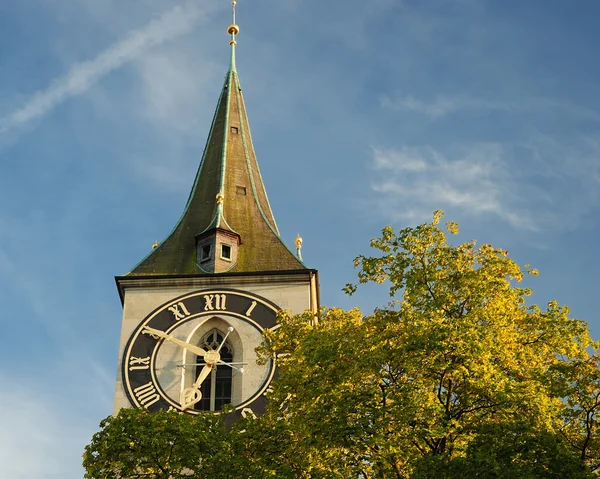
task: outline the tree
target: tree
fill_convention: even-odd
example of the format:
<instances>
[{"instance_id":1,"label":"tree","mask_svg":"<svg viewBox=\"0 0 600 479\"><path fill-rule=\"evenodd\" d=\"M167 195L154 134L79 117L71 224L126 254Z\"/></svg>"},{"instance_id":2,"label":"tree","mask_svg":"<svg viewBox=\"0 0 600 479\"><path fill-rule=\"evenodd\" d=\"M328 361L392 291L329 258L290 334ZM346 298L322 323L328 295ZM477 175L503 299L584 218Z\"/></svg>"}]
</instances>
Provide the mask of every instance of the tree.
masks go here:
<instances>
[{"instance_id":1,"label":"tree","mask_svg":"<svg viewBox=\"0 0 600 479\"><path fill-rule=\"evenodd\" d=\"M115 416L109 416L100 423L101 431L94 435L83 456L83 465L86 470L85 479L132 479L137 478L160 479L200 479L209 478L213 479L239 477L253 477L249 463L245 461L243 455L236 454L234 438L240 430L227 430L221 417L209 414L197 416L187 415L164 411L152 413L139 409L123 409ZM241 475L232 475L232 471Z\"/></svg>"},{"instance_id":2,"label":"tree","mask_svg":"<svg viewBox=\"0 0 600 479\"><path fill-rule=\"evenodd\" d=\"M299 477L286 460L280 461L277 454L281 452L279 437L285 442L287 432L282 428L278 431L262 428L262 423L251 416L239 418L232 426L227 426L228 420L227 413L219 415L208 413L195 416L169 411L149 412L142 409L123 409L115 416L109 416L100 423L101 430L93 436L83 455L83 463L86 479L263 479L271 478L288 479Z\"/></svg>"},{"instance_id":3,"label":"tree","mask_svg":"<svg viewBox=\"0 0 600 479\"><path fill-rule=\"evenodd\" d=\"M274 383L266 413L258 419L244 418L227 429L221 417L209 415L194 417L173 413L147 413L128 409L104 421L83 456L87 479L180 478L376 479L381 478L442 479L593 478L600 465L600 440L597 429L597 411L600 407L599 344L591 340L585 323L569 317L569 309L552 300L545 308L527 302L532 290L519 286L525 274L538 275L529 265L523 271L502 249L470 242L454 246L448 243L447 234L458 234L457 224L447 222L445 231L440 228L441 212L435 212L433 222L395 232L389 226L371 244L378 254L357 257L358 283L345 288L350 295L363 283L373 282L387 286L392 301L366 317L358 310L325 309L316 317L309 312L296 316L281 313L279 328L265 332L266 342L258 349L264 359L277 358L280 374Z\"/></svg>"},{"instance_id":4,"label":"tree","mask_svg":"<svg viewBox=\"0 0 600 479\"><path fill-rule=\"evenodd\" d=\"M600 409L600 370L599 365L600 355L596 353L585 359L559 365L567 371L561 371L560 377L562 390L564 394L566 405L562 412L562 423L561 432L568 443L576 452L579 458L584 461L592 471L598 471L600 467L600 436L598 432L598 413Z\"/></svg>"},{"instance_id":5,"label":"tree","mask_svg":"<svg viewBox=\"0 0 600 479\"><path fill-rule=\"evenodd\" d=\"M317 322L307 315L298 317L282 316L280 329L270 332L262 354L279 358L281 373L264 423L283 423L294 433L293 456L305 458L314 477L366 478L451 477L590 477L598 462L598 440L595 429L595 411L598 406L598 367L588 348L596 348L584 322L569 318L567 308L553 301L544 309L526 302L532 290L517 286L525 274L538 275L536 270L526 267L524 272L502 249L470 242L455 246L447 243L447 234L438 226L443 214L435 212L433 222L395 232L388 227L370 244L380 254L356 258L359 283L387 283L392 303L365 317L357 310L347 312L335 309L324 310ZM447 222L447 233L458 234L457 224ZM347 293L354 293L358 285L347 285Z\"/></svg>"}]
</instances>

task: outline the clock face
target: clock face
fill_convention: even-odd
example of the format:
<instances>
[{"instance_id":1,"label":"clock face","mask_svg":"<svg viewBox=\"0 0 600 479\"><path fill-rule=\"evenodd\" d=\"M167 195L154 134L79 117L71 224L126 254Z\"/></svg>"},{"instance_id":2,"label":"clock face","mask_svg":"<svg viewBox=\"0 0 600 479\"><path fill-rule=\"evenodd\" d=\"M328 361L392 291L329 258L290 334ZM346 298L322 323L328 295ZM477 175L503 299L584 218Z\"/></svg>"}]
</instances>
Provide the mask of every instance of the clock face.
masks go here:
<instances>
[{"instance_id":1,"label":"clock face","mask_svg":"<svg viewBox=\"0 0 600 479\"><path fill-rule=\"evenodd\" d=\"M255 349L263 340L262 335L263 329L276 327L277 306L262 297L245 292L225 289L213 289L193 292L169 301L148 315L134 331L125 349L123 360L123 381L128 398L134 406L154 411L164 409L196 414L206 411L220 411L224 405L231 404L241 414L262 412L266 403L265 393L275 373L275 364L271 359L265 364L258 364Z\"/></svg>"}]
</instances>

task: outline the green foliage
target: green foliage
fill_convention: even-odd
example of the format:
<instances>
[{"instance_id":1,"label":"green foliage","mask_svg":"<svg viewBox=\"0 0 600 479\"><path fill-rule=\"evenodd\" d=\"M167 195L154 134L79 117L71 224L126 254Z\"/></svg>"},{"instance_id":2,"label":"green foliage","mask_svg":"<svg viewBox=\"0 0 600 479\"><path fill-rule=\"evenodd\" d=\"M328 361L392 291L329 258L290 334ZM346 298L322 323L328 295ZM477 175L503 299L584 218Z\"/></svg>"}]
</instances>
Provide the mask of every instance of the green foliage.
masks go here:
<instances>
[{"instance_id":1,"label":"green foliage","mask_svg":"<svg viewBox=\"0 0 600 479\"><path fill-rule=\"evenodd\" d=\"M130 479L137 478L160 479L174 479L185 478L190 479L248 478L253 477L252 466L236 449L236 438L240 436L239 428L227 430L221 416L209 414L194 416L168 412L151 413L140 409L122 409L115 417L109 416L100 423L101 431L94 435L83 456L83 465L86 470L85 479ZM234 470L239 475L231 475ZM243 420L239 425L243 427Z\"/></svg>"},{"instance_id":2,"label":"green foliage","mask_svg":"<svg viewBox=\"0 0 600 479\"><path fill-rule=\"evenodd\" d=\"M265 332L267 341L258 349L263 358L277 358L280 370L265 414L257 419L243 419L227 430L218 416L193 417L171 413L150 414L128 410L105 420L83 457L88 479L123 478L303 478L307 479L446 478L592 478L600 465L600 441L597 429L597 410L600 406L600 374L596 349L585 323L569 317L569 309L552 300L545 308L527 304L531 291L518 285L525 274L538 274L528 266L523 271L502 249L470 242L452 246L446 238L459 232L455 222L439 228L442 212L435 212L433 222L396 232L388 227L371 244L378 254L357 257L358 284L346 285L350 294L366 282L385 283L393 302L366 317L358 310L325 309L315 318L311 313L295 316L281 313L279 328Z\"/></svg>"},{"instance_id":3,"label":"green foliage","mask_svg":"<svg viewBox=\"0 0 600 479\"><path fill-rule=\"evenodd\" d=\"M559 389L565 398L566 405L561 412L562 425L561 432L572 449L576 451L579 458L585 461L589 468L594 471L600 470L600 437L598 429L598 411L600 407L600 370L599 365L600 355L597 353L587 358L558 365L558 372L557 376Z\"/></svg>"},{"instance_id":4,"label":"green foliage","mask_svg":"<svg viewBox=\"0 0 600 479\"><path fill-rule=\"evenodd\" d=\"M281 318L281 328L269 334L269 346L262 352L273 357L285 352L270 412L275 421L285 422L295 434L294 448L326 477L362 478L484 477L589 477L599 458L595 411L599 403L597 362L588 352L596 347L584 323L568 317L569 309L553 301L544 309L526 302L531 290L517 286L526 272L535 276L538 271L528 268L523 271L502 249L470 242L454 246L447 242L447 234L458 234L458 225L447 222L446 232L439 228L442 212L435 212L433 222L395 232L388 227L370 244L379 254L356 258L359 282L346 288L351 295L364 282L386 283L393 303L364 318L359 311L324 310L317 322L306 316Z\"/></svg>"}]
</instances>

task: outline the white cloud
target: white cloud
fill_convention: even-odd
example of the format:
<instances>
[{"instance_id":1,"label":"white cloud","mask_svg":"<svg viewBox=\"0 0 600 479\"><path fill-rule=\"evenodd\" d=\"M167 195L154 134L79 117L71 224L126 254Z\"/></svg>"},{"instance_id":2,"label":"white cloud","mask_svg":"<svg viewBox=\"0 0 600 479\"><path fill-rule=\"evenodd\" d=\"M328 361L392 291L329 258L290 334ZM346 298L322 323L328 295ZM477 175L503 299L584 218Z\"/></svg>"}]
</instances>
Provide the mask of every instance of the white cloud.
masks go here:
<instances>
[{"instance_id":1,"label":"white cloud","mask_svg":"<svg viewBox=\"0 0 600 479\"><path fill-rule=\"evenodd\" d=\"M400 150L388 150L374 149L373 162L375 168L381 170L391 170L396 172L407 171L423 171L428 169L428 163L423 157L422 151L415 148L404 148ZM430 155L435 156L436 152L428 147L426 152Z\"/></svg>"},{"instance_id":2,"label":"white cloud","mask_svg":"<svg viewBox=\"0 0 600 479\"><path fill-rule=\"evenodd\" d=\"M428 220L435 209L454 210L473 216L496 215L515 228L532 231L565 230L576 228L583 219L600 206L600 141L591 136L581 136L569 142L544 135L538 134L521 143L470 143L437 149L428 146L385 149L373 148L371 163L374 173L371 188L380 197L376 209L390 221L406 220L417 221Z\"/></svg>"},{"instance_id":3,"label":"white cloud","mask_svg":"<svg viewBox=\"0 0 600 479\"><path fill-rule=\"evenodd\" d=\"M109 48L92 60L73 65L65 76L55 81L51 86L32 95L23 106L4 118L0 120L0 135L4 135L14 129L22 127L37 119L41 118L58 105L71 97L82 94L96 82L107 74L139 56L150 47L163 43L190 30L205 11L196 3L192 2L181 6L177 6L142 28L130 32L126 37Z\"/></svg>"},{"instance_id":4,"label":"white cloud","mask_svg":"<svg viewBox=\"0 0 600 479\"><path fill-rule=\"evenodd\" d=\"M431 147L404 147L396 149L374 149L372 157L373 166L380 176L371 184L374 191L385 196L386 200L380 207L381 212L393 220L408 219L412 220L429 218L434 209L456 208L471 214L491 213L499 216L515 227L534 230L539 227L529 212L518 205L523 199L520 193L515 179L504 160L504 151L502 145L481 143L461 148L455 159L451 159Z\"/></svg>"}]
</instances>

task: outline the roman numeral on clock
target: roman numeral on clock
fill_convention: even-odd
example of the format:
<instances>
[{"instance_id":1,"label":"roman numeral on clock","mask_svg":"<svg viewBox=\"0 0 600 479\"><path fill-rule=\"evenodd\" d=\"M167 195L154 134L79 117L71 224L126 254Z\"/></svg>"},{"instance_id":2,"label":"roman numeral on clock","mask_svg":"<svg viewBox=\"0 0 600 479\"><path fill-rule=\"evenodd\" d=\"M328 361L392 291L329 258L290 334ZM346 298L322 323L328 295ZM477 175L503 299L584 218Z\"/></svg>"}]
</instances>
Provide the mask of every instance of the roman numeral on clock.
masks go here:
<instances>
[{"instance_id":1,"label":"roman numeral on clock","mask_svg":"<svg viewBox=\"0 0 600 479\"><path fill-rule=\"evenodd\" d=\"M204 295L205 304L204 311L222 310L226 310L226 294L211 294L209 295Z\"/></svg>"},{"instance_id":2,"label":"roman numeral on clock","mask_svg":"<svg viewBox=\"0 0 600 479\"><path fill-rule=\"evenodd\" d=\"M244 407L241 412L241 416L245 418L247 417L251 417L254 419L258 418L257 417L253 410L249 407Z\"/></svg>"},{"instance_id":3,"label":"roman numeral on clock","mask_svg":"<svg viewBox=\"0 0 600 479\"><path fill-rule=\"evenodd\" d=\"M245 314L246 314L246 316L250 317L252 312L257 305L257 301L253 301L248 309Z\"/></svg>"},{"instance_id":4,"label":"roman numeral on clock","mask_svg":"<svg viewBox=\"0 0 600 479\"><path fill-rule=\"evenodd\" d=\"M176 321L179 321L183 319L191 314L187 309L184 303L183 302L179 302L175 304L174 304L167 309L173 314Z\"/></svg>"},{"instance_id":5,"label":"roman numeral on clock","mask_svg":"<svg viewBox=\"0 0 600 479\"><path fill-rule=\"evenodd\" d=\"M149 369L150 365L150 357L138 358L133 356L129 358L129 371L138 370L142 370Z\"/></svg>"},{"instance_id":6,"label":"roman numeral on clock","mask_svg":"<svg viewBox=\"0 0 600 479\"><path fill-rule=\"evenodd\" d=\"M146 408L160 400L160 396L159 396L153 383L151 382L146 384L138 387L133 390L136 398L141 405Z\"/></svg>"}]
</instances>

